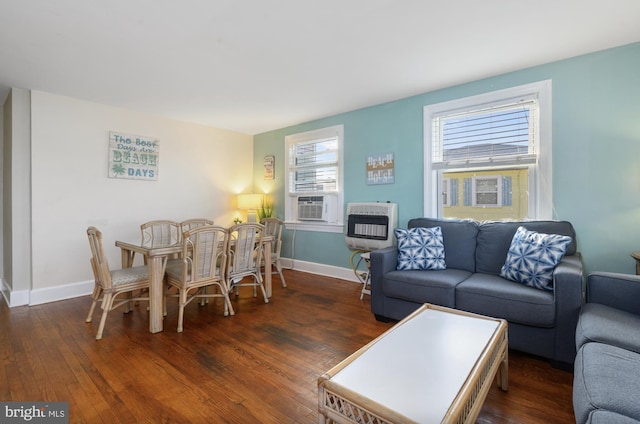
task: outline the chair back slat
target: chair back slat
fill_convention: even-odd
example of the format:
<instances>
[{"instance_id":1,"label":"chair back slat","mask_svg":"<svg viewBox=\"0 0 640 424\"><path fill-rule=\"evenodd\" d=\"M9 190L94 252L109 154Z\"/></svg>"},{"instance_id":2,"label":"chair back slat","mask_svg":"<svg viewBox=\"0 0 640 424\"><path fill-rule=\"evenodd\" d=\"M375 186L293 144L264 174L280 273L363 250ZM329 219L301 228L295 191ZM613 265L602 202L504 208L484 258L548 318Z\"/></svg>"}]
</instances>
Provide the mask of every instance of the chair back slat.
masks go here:
<instances>
[{"instance_id":1,"label":"chair back slat","mask_svg":"<svg viewBox=\"0 0 640 424\"><path fill-rule=\"evenodd\" d=\"M189 219L181 222L180 225L182 234L187 231L189 231L204 225L214 225L214 221L212 220L200 218L196 218L192 219Z\"/></svg>"},{"instance_id":2,"label":"chair back slat","mask_svg":"<svg viewBox=\"0 0 640 424\"><path fill-rule=\"evenodd\" d=\"M264 226L257 223L241 223L230 228L230 232L233 238L229 245L228 251L229 259L229 266L228 273L231 277L253 271L259 268L262 255L262 237L264 230Z\"/></svg>"},{"instance_id":3,"label":"chair back slat","mask_svg":"<svg viewBox=\"0 0 640 424\"><path fill-rule=\"evenodd\" d=\"M280 256L282 240L281 241L283 227L283 223L280 219L274 218L264 218L261 222L265 227L264 235L269 236L273 238L272 247L272 257L274 261Z\"/></svg>"},{"instance_id":4,"label":"chair back slat","mask_svg":"<svg viewBox=\"0 0 640 424\"><path fill-rule=\"evenodd\" d=\"M94 276L97 282L104 288L108 289L112 286L110 269L106 255L103 248L102 238L102 234L96 227L89 227L87 230L87 235L92 253L91 264L94 271Z\"/></svg>"},{"instance_id":5,"label":"chair back slat","mask_svg":"<svg viewBox=\"0 0 640 424\"><path fill-rule=\"evenodd\" d=\"M146 222L141 225L142 244L146 246L163 246L177 244L181 242L181 228L180 223L169 220L158 220Z\"/></svg>"},{"instance_id":6,"label":"chair back slat","mask_svg":"<svg viewBox=\"0 0 640 424\"><path fill-rule=\"evenodd\" d=\"M223 279L226 266L226 254L229 230L219 226L203 225L188 231L183 234L183 257L187 258L188 272L190 275L190 282L196 282L215 279Z\"/></svg>"}]
</instances>

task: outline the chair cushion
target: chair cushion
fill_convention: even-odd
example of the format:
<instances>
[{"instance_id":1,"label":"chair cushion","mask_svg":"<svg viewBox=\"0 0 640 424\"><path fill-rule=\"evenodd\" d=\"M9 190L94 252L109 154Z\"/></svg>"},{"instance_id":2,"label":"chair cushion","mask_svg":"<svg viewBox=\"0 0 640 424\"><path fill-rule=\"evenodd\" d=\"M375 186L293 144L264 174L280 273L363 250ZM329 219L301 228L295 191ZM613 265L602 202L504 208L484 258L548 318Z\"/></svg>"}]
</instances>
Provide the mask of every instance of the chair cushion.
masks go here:
<instances>
[{"instance_id":1,"label":"chair cushion","mask_svg":"<svg viewBox=\"0 0 640 424\"><path fill-rule=\"evenodd\" d=\"M395 232L398 244L398 270L442 270L446 268L444 248L441 227L435 227L429 228L417 227L419 228L401 229L396 229Z\"/></svg>"},{"instance_id":2,"label":"chair cushion","mask_svg":"<svg viewBox=\"0 0 640 424\"><path fill-rule=\"evenodd\" d=\"M176 279L182 279L182 269L183 259L168 259L165 269L165 273L170 277Z\"/></svg>"},{"instance_id":3,"label":"chair cushion","mask_svg":"<svg viewBox=\"0 0 640 424\"><path fill-rule=\"evenodd\" d=\"M112 270L111 275L112 285L114 286L137 282L139 281L146 280L149 278L147 266L136 266L138 267L125 268L117 270Z\"/></svg>"},{"instance_id":4,"label":"chair cushion","mask_svg":"<svg viewBox=\"0 0 640 424\"><path fill-rule=\"evenodd\" d=\"M513 237L505 263L501 269L500 276L507 279L525 284L538 289L547 290L553 290L553 271L564 255L572 239L568 236L553 234L545 234L527 230L524 226L520 226Z\"/></svg>"},{"instance_id":5,"label":"chair cushion","mask_svg":"<svg viewBox=\"0 0 640 424\"><path fill-rule=\"evenodd\" d=\"M640 421L640 403L637 396L640 373L640 354L606 344L591 342L583 345L579 350L576 357L574 371L573 400L576 423L587 423L592 412L600 410L608 411Z\"/></svg>"},{"instance_id":6,"label":"chair cushion","mask_svg":"<svg viewBox=\"0 0 640 424\"><path fill-rule=\"evenodd\" d=\"M576 330L576 347L579 348L584 344L590 342L597 342L609 344L625 349L640 353L640 316L603 305L595 303L587 303L582 306Z\"/></svg>"}]
</instances>

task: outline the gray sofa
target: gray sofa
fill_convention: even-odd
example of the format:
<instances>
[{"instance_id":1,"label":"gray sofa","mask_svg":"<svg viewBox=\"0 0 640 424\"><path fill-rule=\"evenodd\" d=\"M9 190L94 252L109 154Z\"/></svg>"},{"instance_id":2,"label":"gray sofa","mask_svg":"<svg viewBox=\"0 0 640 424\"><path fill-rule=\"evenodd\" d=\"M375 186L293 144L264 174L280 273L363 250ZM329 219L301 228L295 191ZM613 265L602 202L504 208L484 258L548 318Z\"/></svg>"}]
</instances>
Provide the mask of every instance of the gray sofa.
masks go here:
<instances>
[{"instance_id":1,"label":"gray sofa","mask_svg":"<svg viewBox=\"0 0 640 424\"><path fill-rule=\"evenodd\" d=\"M587 300L580 313L576 334L577 355L575 360L573 401L576 423L605 424L621 424L640 423L640 276L612 273L592 273L587 278Z\"/></svg>"},{"instance_id":2,"label":"gray sofa","mask_svg":"<svg viewBox=\"0 0 640 424\"><path fill-rule=\"evenodd\" d=\"M575 331L579 312L583 302L584 282L581 257L576 248L575 232L571 224L565 221L507 221L485 222L424 218L409 220L408 228L423 227L441 227L445 253L446 269L441 271L397 270L398 248L389 247L371 252L371 309L378 320L401 320L425 302L505 319L509 322L509 347L518 350L550 359L555 366L571 368L575 357ZM499 275L516 230L521 225L532 231L570 236L572 240L565 255L554 271L554 291L541 290L501 278Z\"/></svg>"}]
</instances>

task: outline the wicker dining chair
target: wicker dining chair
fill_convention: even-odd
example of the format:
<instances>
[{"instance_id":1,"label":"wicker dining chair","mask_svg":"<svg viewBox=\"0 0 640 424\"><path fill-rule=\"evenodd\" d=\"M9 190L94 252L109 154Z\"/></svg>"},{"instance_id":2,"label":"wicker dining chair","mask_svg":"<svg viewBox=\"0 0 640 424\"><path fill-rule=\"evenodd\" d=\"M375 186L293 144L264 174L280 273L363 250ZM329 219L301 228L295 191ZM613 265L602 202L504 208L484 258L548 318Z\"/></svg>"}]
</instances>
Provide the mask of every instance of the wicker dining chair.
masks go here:
<instances>
[{"instance_id":1,"label":"wicker dining chair","mask_svg":"<svg viewBox=\"0 0 640 424\"><path fill-rule=\"evenodd\" d=\"M143 223L140 227L141 228L142 242L143 245L157 246L160 245L171 245L180 243L182 234L181 229L181 224L171 220L156 220Z\"/></svg>"},{"instance_id":2,"label":"wicker dining chair","mask_svg":"<svg viewBox=\"0 0 640 424\"><path fill-rule=\"evenodd\" d=\"M279 274L283 287L287 287L283 274L280 256L282 240L281 240L283 228L283 221L276 218L264 218L260 221L265 227L264 235L273 237L272 246L272 264L276 269L271 273L275 274Z\"/></svg>"},{"instance_id":3,"label":"wicker dining chair","mask_svg":"<svg viewBox=\"0 0 640 424\"><path fill-rule=\"evenodd\" d=\"M85 322L91 322L94 309L97 303L101 303L102 315L96 335L96 340L101 340L108 313L121 306L127 305L126 313L130 311L132 302L141 300L148 301L150 297L139 295L144 289L149 289L149 280L147 266L141 266L111 270L102 244L102 234L96 227L88 227L87 234L92 254L90 262L94 273L95 285L92 297L92 304ZM126 294L125 298L119 297Z\"/></svg>"},{"instance_id":4,"label":"wicker dining chair","mask_svg":"<svg viewBox=\"0 0 640 424\"><path fill-rule=\"evenodd\" d=\"M214 221L212 220L201 218L193 218L180 222L181 229L180 233L183 234L186 232L205 225L214 225ZM210 300L206 297L202 297L200 300L200 305L205 305ZM207 288L202 289L206 292Z\"/></svg>"},{"instance_id":5,"label":"wicker dining chair","mask_svg":"<svg viewBox=\"0 0 640 424\"><path fill-rule=\"evenodd\" d=\"M170 295L168 289L165 297L179 297L179 310L177 332L183 332L184 309L192 300L196 299L220 297L224 299L224 316L235 314L229 298L229 290L225 280L225 271L227 263L226 256L227 247L229 240L229 231L221 226L204 225L193 229L184 233L182 237L183 251L180 259L169 260L166 267L167 286L177 288L177 295ZM206 291L209 286L214 286L218 290Z\"/></svg>"},{"instance_id":6,"label":"wicker dining chair","mask_svg":"<svg viewBox=\"0 0 640 424\"><path fill-rule=\"evenodd\" d=\"M230 293L236 288L236 295L240 294L238 288L242 286L252 286L254 289L254 298L257 294L257 287L261 288L265 303L269 302L262 279L261 273L262 251L262 238L264 231L264 225L257 223L242 223L234 226L230 227L230 241L228 245L228 263L226 275ZM250 281L245 277L251 277Z\"/></svg>"},{"instance_id":7,"label":"wicker dining chair","mask_svg":"<svg viewBox=\"0 0 640 424\"><path fill-rule=\"evenodd\" d=\"M212 220L200 218L193 218L195 219L190 219L180 222L181 234L204 225L214 225L214 221Z\"/></svg>"}]
</instances>

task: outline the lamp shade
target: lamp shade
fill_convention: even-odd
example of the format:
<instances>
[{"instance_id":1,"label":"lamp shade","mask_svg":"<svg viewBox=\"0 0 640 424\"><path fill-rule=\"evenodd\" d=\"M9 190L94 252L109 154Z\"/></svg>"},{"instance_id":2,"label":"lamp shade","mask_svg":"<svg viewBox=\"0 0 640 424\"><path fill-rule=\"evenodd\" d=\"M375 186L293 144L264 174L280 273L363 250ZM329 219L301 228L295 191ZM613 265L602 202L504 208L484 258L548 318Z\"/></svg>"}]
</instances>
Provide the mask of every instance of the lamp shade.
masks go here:
<instances>
[{"instance_id":1,"label":"lamp shade","mask_svg":"<svg viewBox=\"0 0 640 424\"><path fill-rule=\"evenodd\" d=\"M263 195L259 194L243 194L237 194L237 205L238 209L245 210L254 210L260 208L262 204Z\"/></svg>"}]
</instances>

